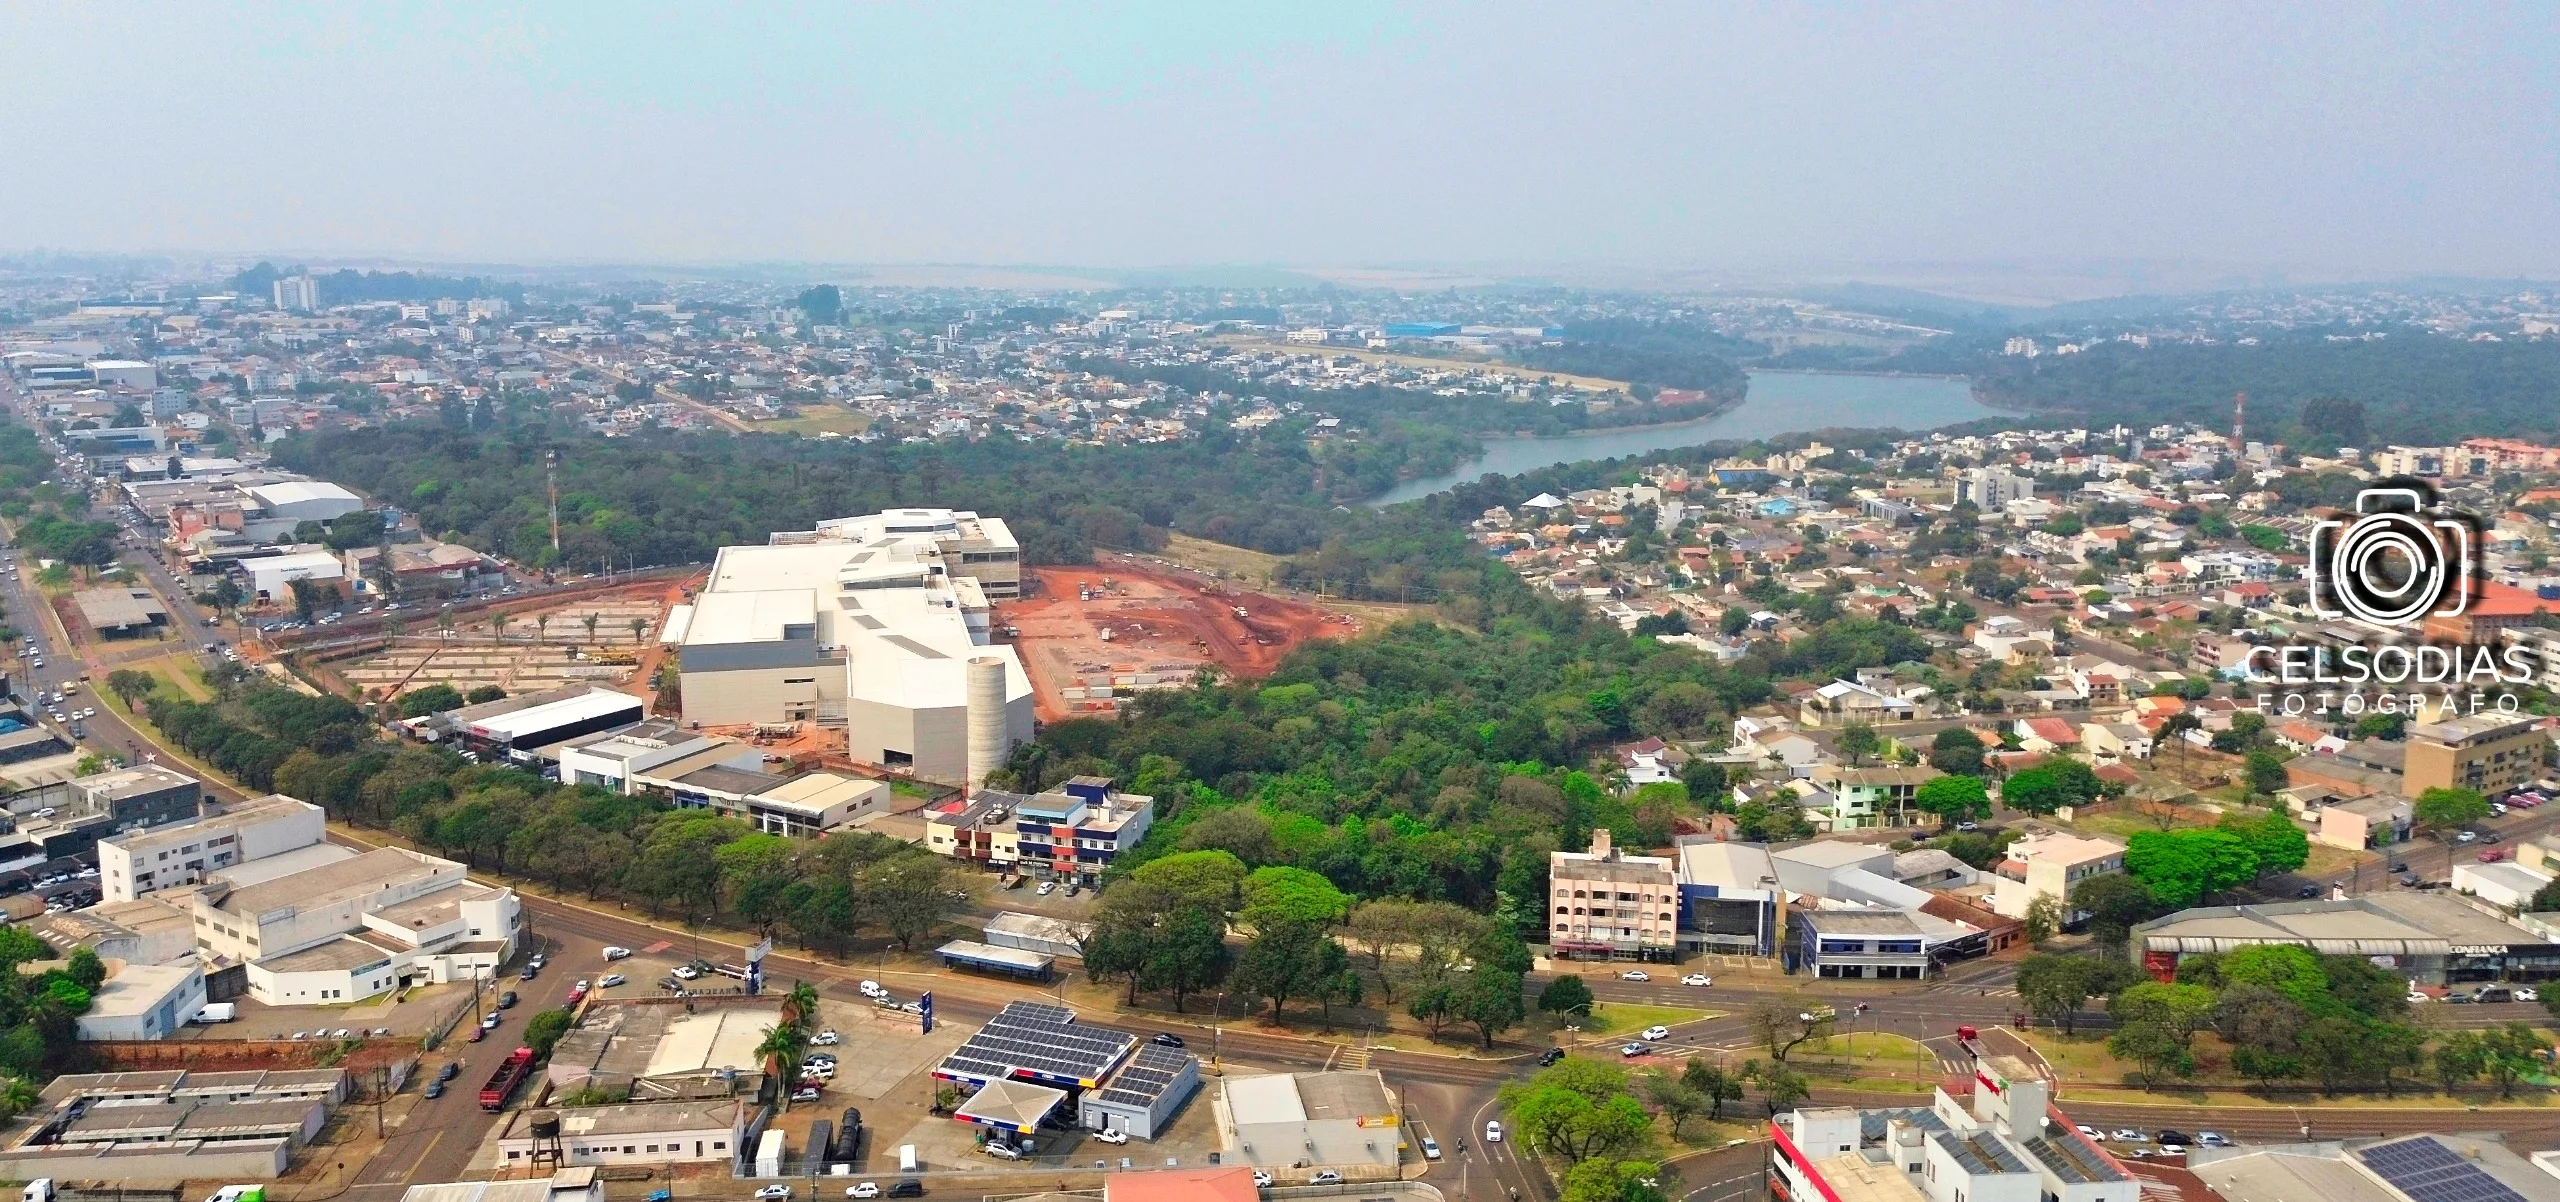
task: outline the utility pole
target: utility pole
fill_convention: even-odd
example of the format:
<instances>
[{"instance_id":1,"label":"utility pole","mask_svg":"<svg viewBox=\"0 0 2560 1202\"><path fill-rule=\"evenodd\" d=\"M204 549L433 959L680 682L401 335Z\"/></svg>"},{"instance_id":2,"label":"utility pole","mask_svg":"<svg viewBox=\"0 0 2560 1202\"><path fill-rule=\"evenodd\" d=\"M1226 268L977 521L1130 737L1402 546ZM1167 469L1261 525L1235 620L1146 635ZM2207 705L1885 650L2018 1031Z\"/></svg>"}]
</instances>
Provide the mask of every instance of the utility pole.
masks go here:
<instances>
[{"instance_id":1,"label":"utility pole","mask_svg":"<svg viewBox=\"0 0 2560 1202\"><path fill-rule=\"evenodd\" d=\"M556 475L559 453L556 447L545 452L551 547L556 557L560 549L558 502Z\"/></svg>"}]
</instances>

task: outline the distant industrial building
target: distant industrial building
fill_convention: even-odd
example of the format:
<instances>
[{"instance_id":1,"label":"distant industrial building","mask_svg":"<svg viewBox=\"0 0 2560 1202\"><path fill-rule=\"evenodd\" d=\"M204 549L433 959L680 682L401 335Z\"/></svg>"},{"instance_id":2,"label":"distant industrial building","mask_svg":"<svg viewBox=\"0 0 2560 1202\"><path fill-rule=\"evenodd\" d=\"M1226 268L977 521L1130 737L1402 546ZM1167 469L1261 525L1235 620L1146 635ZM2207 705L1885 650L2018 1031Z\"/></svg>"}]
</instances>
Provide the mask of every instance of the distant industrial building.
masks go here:
<instances>
[{"instance_id":1,"label":"distant industrial building","mask_svg":"<svg viewBox=\"0 0 2560 1202\"><path fill-rule=\"evenodd\" d=\"M641 698L601 686L573 684L551 690L493 701L408 721L404 725L429 742L450 739L466 751L484 758L508 758L532 763L537 749L633 725L644 718L646 706Z\"/></svg>"},{"instance_id":2,"label":"distant industrial building","mask_svg":"<svg viewBox=\"0 0 2560 1202\"><path fill-rule=\"evenodd\" d=\"M975 782L1032 734L1032 689L1013 648L990 644L990 600L1019 595L1019 548L1001 519L945 509L904 509L822 523L811 531L777 533L768 545L722 548L683 628L682 683L687 723L708 726L813 722L844 727L854 759L954 783Z\"/></svg>"}]
</instances>

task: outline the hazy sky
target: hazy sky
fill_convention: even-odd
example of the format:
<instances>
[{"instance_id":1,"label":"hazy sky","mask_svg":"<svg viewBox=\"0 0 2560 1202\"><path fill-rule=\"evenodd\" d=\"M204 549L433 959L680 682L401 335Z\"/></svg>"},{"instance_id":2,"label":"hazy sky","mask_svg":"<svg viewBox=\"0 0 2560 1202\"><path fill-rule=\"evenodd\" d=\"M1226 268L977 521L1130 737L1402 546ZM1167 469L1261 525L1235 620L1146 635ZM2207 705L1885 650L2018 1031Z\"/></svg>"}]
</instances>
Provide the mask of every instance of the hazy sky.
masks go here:
<instances>
[{"instance_id":1,"label":"hazy sky","mask_svg":"<svg viewBox=\"0 0 2560 1202\"><path fill-rule=\"evenodd\" d=\"M0 249L285 251L491 261L812 259L1145 266L1187 264L1623 264L1773 270L1881 263L2205 262L2326 273L2560 274L2560 6L1737 6L1713 3L1397 8L1293 2L1254 8L1198 1L1160 6L735 6L538 8L16 4L0 20L0 143L13 151L0 187Z\"/></svg>"}]
</instances>

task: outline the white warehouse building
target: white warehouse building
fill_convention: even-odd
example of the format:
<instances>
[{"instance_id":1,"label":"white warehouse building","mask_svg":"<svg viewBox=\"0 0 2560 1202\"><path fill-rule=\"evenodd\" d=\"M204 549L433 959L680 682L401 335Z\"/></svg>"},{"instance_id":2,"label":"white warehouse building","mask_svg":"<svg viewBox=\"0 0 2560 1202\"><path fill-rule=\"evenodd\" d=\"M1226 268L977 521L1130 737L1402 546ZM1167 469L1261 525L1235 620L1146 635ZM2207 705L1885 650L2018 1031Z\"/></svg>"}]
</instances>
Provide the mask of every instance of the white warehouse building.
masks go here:
<instances>
[{"instance_id":1,"label":"white warehouse building","mask_svg":"<svg viewBox=\"0 0 2560 1202\"><path fill-rule=\"evenodd\" d=\"M843 726L852 758L942 781L967 781L1033 735L1032 689L1014 649L990 644L990 598L1019 594L1019 547L1001 519L945 509L901 509L822 523L812 531L777 533L768 545L723 548L686 624L682 644L682 693L687 723L705 726L810 722ZM977 772L971 771L972 698L983 719ZM981 665L974 690L972 661Z\"/></svg>"}]
</instances>

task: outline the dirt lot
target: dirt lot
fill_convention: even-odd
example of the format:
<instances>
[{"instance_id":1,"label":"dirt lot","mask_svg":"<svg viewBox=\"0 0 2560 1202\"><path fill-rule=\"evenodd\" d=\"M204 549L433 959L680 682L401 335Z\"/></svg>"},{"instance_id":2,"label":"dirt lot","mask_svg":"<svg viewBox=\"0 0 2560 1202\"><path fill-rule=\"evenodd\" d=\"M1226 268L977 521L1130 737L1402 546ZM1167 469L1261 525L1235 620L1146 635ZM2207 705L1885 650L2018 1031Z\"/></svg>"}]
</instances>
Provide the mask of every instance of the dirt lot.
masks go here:
<instances>
[{"instance_id":1,"label":"dirt lot","mask_svg":"<svg viewBox=\"0 0 2560 1202\"><path fill-rule=\"evenodd\" d=\"M1039 584L1030 597L997 605L997 621L1011 628L1035 687L1037 715L1044 721L1113 711L1116 696L1136 689L1185 685L1203 664L1242 678L1267 674L1290 649L1312 638L1356 636L1359 621L1300 602L1232 589L1185 574L1115 559L1089 567L1034 569Z\"/></svg>"},{"instance_id":2,"label":"dirt lot","mask_svg":"<svg viewBox=\"0 0 2560 1202\"><path fill-rule=\"evenodd\" d=\"M662 652L655 639L669 605L681 592L677 585L653 584L610 595L587 598L548 608L529 606L507 612L503 632L492 624L497 614L474 615L444 630L432 610L405 621L405 630L380 652L331 665L352 688L368 695L394 695L440 681L466 691L493 684L519 695L582 680L617 687L644 681Z\"/></svg>"}]
</instances>

